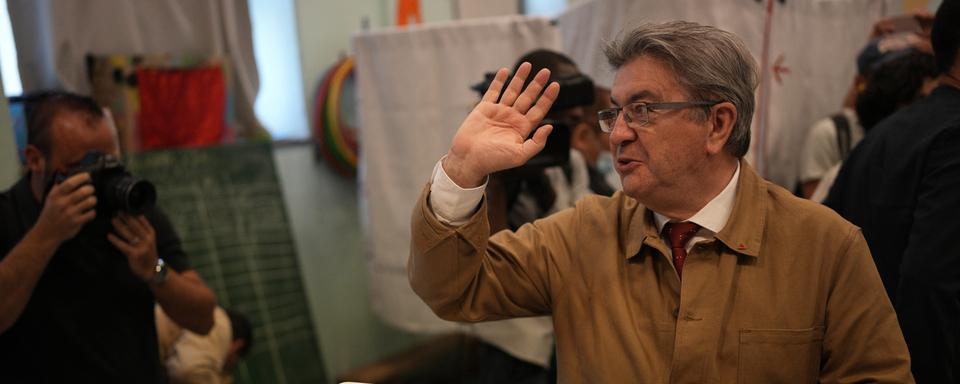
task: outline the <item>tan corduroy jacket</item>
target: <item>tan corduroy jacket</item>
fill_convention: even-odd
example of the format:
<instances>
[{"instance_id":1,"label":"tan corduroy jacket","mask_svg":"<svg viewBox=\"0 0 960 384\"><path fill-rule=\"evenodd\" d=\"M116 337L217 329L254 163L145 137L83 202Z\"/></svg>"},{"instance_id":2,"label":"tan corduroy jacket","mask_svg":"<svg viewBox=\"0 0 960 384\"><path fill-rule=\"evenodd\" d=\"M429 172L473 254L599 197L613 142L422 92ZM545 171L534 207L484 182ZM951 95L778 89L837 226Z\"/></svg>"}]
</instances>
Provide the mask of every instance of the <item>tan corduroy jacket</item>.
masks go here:
<instances>
[{"instance_id":1,"label":"tan corduroy jacket","mask_svg":"<svg viewBox=\"0 0 960 384\"><path fill-rule=\"evenodd\" d=\"M412 222L412 252L408 267L413 290L443 319L472 322L549 314L554 316L560 381L564 383L759 383L912 382L908 352L895 316L860 230L825 207L800 199L764 180L743 161L734 209L726 226L713 241L699 243L688 253L681 282L670 260L669 248L657 232L651 212L620 191L611 198L589 197L570 209L521 227L517 232L503 231L489 238L485 202L468 223L454 229L439 222L427 203L429 184L415 209Z\"/></svg>"}]
</instances>

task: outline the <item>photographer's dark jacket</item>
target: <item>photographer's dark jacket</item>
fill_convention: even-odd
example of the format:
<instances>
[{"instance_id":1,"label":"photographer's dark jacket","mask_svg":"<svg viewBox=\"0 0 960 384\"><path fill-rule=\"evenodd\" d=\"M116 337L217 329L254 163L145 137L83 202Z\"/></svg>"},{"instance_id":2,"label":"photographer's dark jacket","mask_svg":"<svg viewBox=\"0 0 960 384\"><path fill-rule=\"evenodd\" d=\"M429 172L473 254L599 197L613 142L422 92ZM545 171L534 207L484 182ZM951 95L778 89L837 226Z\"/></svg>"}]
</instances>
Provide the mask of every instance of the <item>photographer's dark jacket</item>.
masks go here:
<instances>
[{"instance_id":1,"label":"photographer's dark jacket","mask_svg":"<svg viewBox=\"0 0 960 384\"><path fill-rule=\"evenodd\" d=\"M960 232L960 221L956 218L960 209L960 89L942 84L925 98L895 113L872 129L844 163L825 203L853 223L861 226L887 292L894 305L912 358L914 375L919 383L960 383Z\"/></svg>"},{"instance_id":2,"label":"photographer's dark jacket","mask_svg":"<svg viewBox=\"0 0 960 384\"><path fill-rule=\"evenodd\" d=\"M22 314L10 329L0 335L0 383L63 383L68 382L139 383L163 382L154 318L154 297L147 284L133 275L125 256L107 242L105 232L95 234L85 228L81 234L61 245L42 274ZM9 190L0 194L0 260L6 256L36 222L41 209L30 190L28 174ZM182 271L190 268L177 236L166 216L157 208L146 215L156 231L158 253L173 270Z\"/></svg>"}]
</instances>

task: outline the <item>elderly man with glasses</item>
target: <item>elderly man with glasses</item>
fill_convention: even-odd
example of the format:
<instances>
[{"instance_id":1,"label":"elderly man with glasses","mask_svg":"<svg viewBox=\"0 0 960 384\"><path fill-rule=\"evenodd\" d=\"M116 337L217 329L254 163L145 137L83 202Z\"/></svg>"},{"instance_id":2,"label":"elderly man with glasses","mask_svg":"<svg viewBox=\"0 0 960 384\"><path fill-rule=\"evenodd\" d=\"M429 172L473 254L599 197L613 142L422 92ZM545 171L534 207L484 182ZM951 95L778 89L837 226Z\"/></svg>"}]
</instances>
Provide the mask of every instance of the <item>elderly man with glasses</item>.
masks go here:
<instances>
[{"instance_id":1,"label":"elderly man with glasses","mask_svg":"<svg viewBox=\"0 0 960 384\"><path fill-rule=\"evenodd\" d=\"M447 155L439 162L413 214L409 274L413 290L442 318L457 321L483 321L552 314L556 331L559 375L562 382L660 382L683 383L722 382L912 382L909 356L893 310L859 229L824 207L794 197L789 192L760 178L743 158L749 147L757 74L754 60L740 39L728 32L683 21L641 26L608 45L606 55L616 72L611 94L613 108L598 112L602 127L608 132L624 190L611 197L591 197L574 207L517 229L490 235L485 213L484 185L488 174L522 164L542 149L551 127L536 127L557 96L560 87L546 84L549 74L542 70L525 89L521 89L530 67L524 65L506 87L507 69L500 71L481 102L460 126Z\"/></svg>"}]
</instances>

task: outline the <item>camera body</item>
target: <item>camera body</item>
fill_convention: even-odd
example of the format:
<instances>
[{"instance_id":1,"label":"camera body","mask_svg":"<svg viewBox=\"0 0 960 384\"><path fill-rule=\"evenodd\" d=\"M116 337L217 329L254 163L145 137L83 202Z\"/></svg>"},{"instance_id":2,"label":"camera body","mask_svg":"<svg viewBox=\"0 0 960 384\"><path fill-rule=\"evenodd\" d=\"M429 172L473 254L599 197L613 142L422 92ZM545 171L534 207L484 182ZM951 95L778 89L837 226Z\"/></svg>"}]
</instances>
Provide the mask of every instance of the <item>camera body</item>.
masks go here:
<instances>
[{"instance_id":1,"label":"camera body","mask_svg":"<svg viewBox=\"0 0 960 384\"><path fill-rule=\"evenodd\" d=\"M134 215L144 214L155 206L157 197L156 190L152 183L137 177L128 172L121 161L115 156L95 151L89 151L80 162L65 172L55 174L54 182L59 183L68 178L79 173L88 172L91 177L91 183L96 190L97 206L97 218L108 218L118 211L122 211Z\"/></svg>"}]
</instances>

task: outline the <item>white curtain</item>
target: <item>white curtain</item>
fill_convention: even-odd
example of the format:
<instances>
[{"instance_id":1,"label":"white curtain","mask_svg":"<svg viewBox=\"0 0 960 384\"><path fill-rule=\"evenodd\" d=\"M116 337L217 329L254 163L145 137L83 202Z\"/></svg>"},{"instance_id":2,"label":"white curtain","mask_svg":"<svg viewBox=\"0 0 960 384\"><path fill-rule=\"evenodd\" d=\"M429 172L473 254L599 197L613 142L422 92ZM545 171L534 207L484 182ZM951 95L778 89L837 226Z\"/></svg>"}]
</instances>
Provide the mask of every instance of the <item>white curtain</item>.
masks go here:
<instances>
[{"instance_id":1,"label":"white curtain","mask_svg":"<svg viewBox=\"0 0 960 384\"><path fill-rule=\"evenodd\" d=\"M410 222L413 207L435 164L446 152L459 125L480 98L469 86L482 81L484 72L494 72L501 67L511 67L522 54L536 48L559 49L559 35L548 19L512 17L480 19L359 34L353 40L356 63L361 134L360 186L364 224L368 242L371 300L374 310L386 321L403 329L416 332L437 332L455 329L455 325L438 319L413 292L407 279L406 262L409 254ZM549 318L545 332L542 324L490 323L474 327L481 337L506 349L516 356L537 363L545 364L551 349ZM545 320L520 319L520 323Z\"/></svg>"},{"instance_id":2,"label":"white curtain","mask_svg":"<svg viewBox=\"0 0 960 384\"><path fill-rule=\"evenodd\" d=\"M613 76L602 52L603 44L642 22L657 22L673 20L686 20L715 26L734 33L743 39L756 58L759 65L766 64L762 71L763 84L758 88L758 107L754 118L752 148L748 158L764 177L789 188L794 185L798 170L798 159L807 130L814 121L840 110L842 100L855 75L855 57L865 44L873 22L883 16L901 10L899 0L784 0L730 0L705 2L701 0L589 0L573 6L560 16L558 25L566 50L584 71L602 85L611 86ZM765 61L763 55L765 28L768 11L771 16L768 53ZM781 69L776 75L772 71L776 65Z\"/></svg>"},{"instance_id":3,"label":"white curtain","mask_svg":"<svg viewBox=\"0 0 960 384\"><path fill-rule=\"evenodd\" d=\"M236 104L238 119L249 129L260 129L252 109L258 87L258 74L253 52L250 19L246 0L7 0L8 8L18 53L19 66L24 92L54 88L86 94L91 93L86 71L85 58L87 54L103 55L116 54L184 54L228 57L238 87Z\"/></svg>"}]
</instances>

